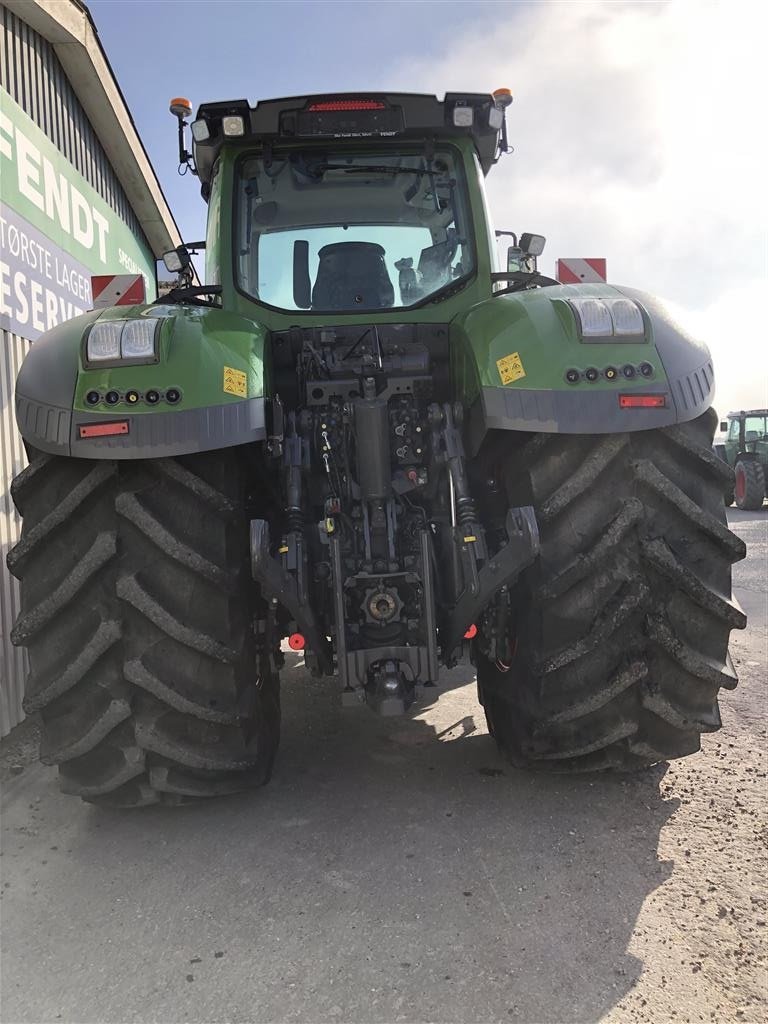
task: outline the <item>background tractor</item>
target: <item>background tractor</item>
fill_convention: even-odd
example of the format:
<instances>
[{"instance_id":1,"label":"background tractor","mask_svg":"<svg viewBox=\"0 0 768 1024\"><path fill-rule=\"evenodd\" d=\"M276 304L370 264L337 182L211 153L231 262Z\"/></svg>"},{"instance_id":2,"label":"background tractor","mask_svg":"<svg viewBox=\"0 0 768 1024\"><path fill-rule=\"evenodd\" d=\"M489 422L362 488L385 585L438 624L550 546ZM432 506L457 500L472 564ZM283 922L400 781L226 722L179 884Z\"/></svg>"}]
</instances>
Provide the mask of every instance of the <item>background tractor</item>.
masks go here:
<instances>
[{"instance_id":1,"label":"background tractor","mask_svg":"<svg viewBox=\"0 0 768 1024\"><path fill-rule=\"evenodd\" d=\"M745 550L726 525L722 496L733 473L712 451L714 374L708 350L677 326L660 301L639 291L603 283L560 286L536 269L544 238L515 234L502 269L484 194L484 178L507 147L505 113L512 96L497 94L353 94L203 104L191 125L192 153L186 152L187 103L175 100L181 161L197 174L208 209L207 240L167 255L179 284L155 303L90 312L49 332L32 347L17 380L16 408L30 463L13 484L24 532L8 563L22 583L23 606L13 637L30 652L25 708L42 716L42 761L58 765L63 790L98 803L129 805L209 797L266 782L279 741L281 643L303 653L307 676L336 675L343 704L365 703L381 714L405 713L460 657L471 656L490 731L514 765L564 771L631 770L698 750L701 733L719 728L718 691L737 685L728 650L729 631L746 623L731 594L731 565ZM205 247L205 284L194 284L190 249Z\"/></svg>"},{"instance_id":2,"label":"background tractor","mask_svg":"<svg viewBox=\"0 0 768 1024\"><path fill-rule=\"evenodd\" d=\"M763 409L728 413L728 419L720 422L720 430L727 435L724 443L715 446L716 453L735 471L735 486L726 491L725 501L728 506L735 502L740 509L753 510L762 508L766 493L765 483L768 472L768 410Z\"/></svg>"}]
</instances>

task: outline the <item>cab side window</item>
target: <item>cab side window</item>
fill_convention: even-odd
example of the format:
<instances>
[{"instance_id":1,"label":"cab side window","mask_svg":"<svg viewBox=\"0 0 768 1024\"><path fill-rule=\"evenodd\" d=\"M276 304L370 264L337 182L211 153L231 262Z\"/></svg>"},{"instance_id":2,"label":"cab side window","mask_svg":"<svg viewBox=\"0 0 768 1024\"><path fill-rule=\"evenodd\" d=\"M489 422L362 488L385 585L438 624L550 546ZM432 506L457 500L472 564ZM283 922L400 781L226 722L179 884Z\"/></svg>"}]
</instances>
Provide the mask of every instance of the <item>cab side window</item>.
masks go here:
<instances>
[{"instance_id":1,"label":"cab side window","mask_svg":"<svg viewBox=\"0 0 768 1024\"><path fill-rule=\"evenodd\" d=\"M728 440L738 440L739 434L739 421L735 419L730 422L728 436Z\"/></svg>"},{"instance_id":2,"label":"cab side window","mask_svg":"<svg viewBox=\"0 0 768 1024\"><path fill-rule=\"evenodd\" d=\"M747 416L745 422L745 431L747 436L747 440L758 440L763 439L766 435L766 419L763 417Z\"/></svg>"}]
</instances>

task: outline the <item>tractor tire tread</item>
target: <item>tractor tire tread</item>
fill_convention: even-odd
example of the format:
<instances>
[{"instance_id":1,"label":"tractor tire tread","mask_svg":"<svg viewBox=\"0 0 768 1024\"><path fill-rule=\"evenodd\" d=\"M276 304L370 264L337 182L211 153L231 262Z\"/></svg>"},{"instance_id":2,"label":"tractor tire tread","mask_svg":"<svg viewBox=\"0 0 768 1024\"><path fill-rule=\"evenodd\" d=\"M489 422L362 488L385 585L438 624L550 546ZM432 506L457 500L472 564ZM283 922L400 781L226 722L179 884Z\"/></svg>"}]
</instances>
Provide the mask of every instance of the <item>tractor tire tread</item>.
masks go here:
<instances>
[{"instance_id":1,"label":"tractor tire tread","mask_svg":"<svg viewBox=\"0 0 768 1024\"><path fill-rule=\"evenodd\" d=\"M182 803L265 784L269 778L279 736L279 702L277 674L267 669L259 681L251 616L258 600L248 575L248 514L243 503L247 464L236 448L197 456L127 463L70 459L30 451L30 464L15 479L11 491L23 519L22 538L8 556L8 566L21 580L22 608L12 633L13 642L27 647L30 665L24 707L41 718L40 760L58 766L61 790L97 804L124 807Z\"/></svg>"},{"instance_id":2,"label":"tractor tire tread","mask_svg":"<svg viewBox=\"0 0 768 1024\"><path fill-rule=\"evenodd\" d=\"M735 469L737 484L735 491L735 503L739 509L747 511L754 511L762 508L766 494L765 483L765 472L761 463L756 458L738 459ZM744 477L743 488L743 494L739 494L738 478L741 473Z\"/></svg>"},{"instance_id":3,"label":"tractor tire tread","mask_svg":"<svg viewBox=\"0 0 768 1024\"><path fill-rule=\"evenodd\" d=\"M495 471L512 494L519 492L521 476L536 511L541 533L540 557L518 582L513 598L517 616L516 642L510 668L492 663L477 647L478 686L491 730L501 750L514 765L563 772L612 770L629 771L699 750L701 733L716 731L721 724L717 695L720 688L732 689L738 683L727 648L731 628L743 628L747 620L731 593L731 564L745 556L744 543L727 529L722 501L724 474L710 447L716 418L711 410L695 421L671 428L608 437L554 436L532 439L510 456L497 448Z\"/></svg>"}]
</instances>

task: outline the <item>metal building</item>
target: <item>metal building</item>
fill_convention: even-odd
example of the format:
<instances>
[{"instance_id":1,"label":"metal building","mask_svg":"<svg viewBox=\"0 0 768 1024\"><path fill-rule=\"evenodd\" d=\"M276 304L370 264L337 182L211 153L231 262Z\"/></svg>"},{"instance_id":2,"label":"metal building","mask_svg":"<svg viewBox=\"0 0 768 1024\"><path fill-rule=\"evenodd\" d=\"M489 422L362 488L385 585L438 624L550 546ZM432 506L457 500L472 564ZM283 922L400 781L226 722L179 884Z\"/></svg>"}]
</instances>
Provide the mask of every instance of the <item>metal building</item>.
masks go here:
<instances>
[{"instance_id":1,"label":"metal building","mask_svg":"<svg viewBox=\"0 0 768 1024\"><path fill-rule=\"evenodd\" d=\"M14 380L28 347L48 328L91 307L90 274L143 273L149 298L156 294L156 258L180 242L178 231L98 37L86 5L76 0L0 0L0 735L4 735L23 718L22 701L26 668L24 652L12 646L9 634L19 610L19 586L6 570L5 555L18 538L21 524L10 494L10 482L24 465L24 450L15 425L13 407Z\"/></svg>"}]
</instances>

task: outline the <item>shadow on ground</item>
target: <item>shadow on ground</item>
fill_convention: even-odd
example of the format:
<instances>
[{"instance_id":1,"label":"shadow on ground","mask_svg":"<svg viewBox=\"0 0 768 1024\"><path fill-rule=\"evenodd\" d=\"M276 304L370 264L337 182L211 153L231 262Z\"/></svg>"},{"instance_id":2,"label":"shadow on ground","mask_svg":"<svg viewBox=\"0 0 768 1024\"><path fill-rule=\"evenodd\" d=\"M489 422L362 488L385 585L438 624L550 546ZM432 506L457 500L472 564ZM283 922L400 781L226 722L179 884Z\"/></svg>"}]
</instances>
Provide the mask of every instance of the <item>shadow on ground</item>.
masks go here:
<instances>
[{"instance_id":1,"label":"shadow on ground","mask_svg":"<svg viewBox=\"0 0 768 1024\"><path fill-rule=\"evenodd\" d=\"M6 987L3 1017L16 1020L143 1021L597 1021L629 991L644 966L626 950L641 905L672 869L657 859L658 834L678 805L659 796L664 768L636 777L571 778L520 773L502 763L486 730L467 669L455 669L438 702L410 719L378 719L365 708L346 711L338 707L334 683L312 681L298 665L285 672L283 745L272 783L266 790L198 806L117 813L88 807L56 793L52 775L44 774L27 832L19 824L19 800L6 812L6 858L26 858L30 866L12 919L6 892L5 971L27 989ZM40 968L46 984L27 982Z\"/></svg>"}]
</instances>

